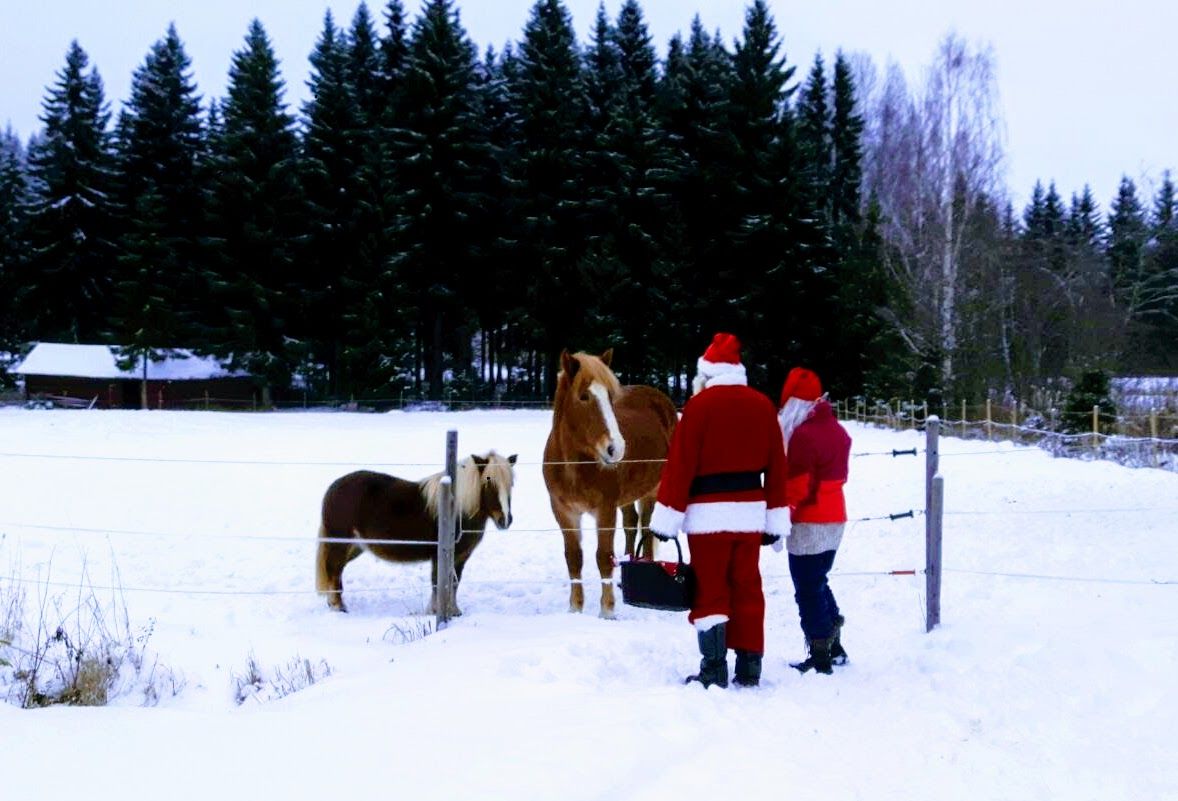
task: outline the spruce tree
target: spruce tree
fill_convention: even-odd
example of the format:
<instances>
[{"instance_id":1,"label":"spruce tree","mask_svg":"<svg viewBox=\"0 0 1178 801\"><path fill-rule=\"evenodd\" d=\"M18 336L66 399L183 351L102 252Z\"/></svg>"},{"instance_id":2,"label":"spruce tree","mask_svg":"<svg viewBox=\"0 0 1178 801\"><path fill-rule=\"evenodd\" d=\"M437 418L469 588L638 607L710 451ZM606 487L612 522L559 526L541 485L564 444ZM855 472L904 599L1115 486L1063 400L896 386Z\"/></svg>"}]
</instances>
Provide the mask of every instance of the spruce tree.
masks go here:
<instances>
[{"instance_id":1,"label":"spruce tree","mask_svg":"<svg viewBox=\"0 0 1178 801\"><path fill-rule=\"evenodd\" d=\"M821 331L835 318L829 276L831 254L797 137L797 122L789 101L796 87L789 85L795 69L786 65L776 27L764 0L756 0L747 11L744 31L733 58L732 123L737 145L736 175L741 223L731 234L734 245L730 263L735 266L729 277L730 304L737 315L733 324L750 344L750 372L753 379L775 392L790 364L806 362L822 373L829 365L822 359L829 356Z\"/></svg>"},{"instance_id":2,"label":"spruce tree","mask_svg":"<svg viewBox=\"0 0 1178 801\"><path fill-rule=\"evenodd\" d=\"M127 364L162 359L176 347L201 345L194 339L198 315L209 310L207 275L203 268L202 236L205 228L205 209L200 170L204 147L199 98L190 73L191 62L173 25L155 45L132 79L131 96L119 122L119 191L122 231L111 340L120 346L120 355Z\"/></svg>"},{"instance_id":3,"label":"spruce tree","mask_svg":"<svg viewBox=\"0 0 1178 801\"><path fill-rule=\"evenodd\" d=\"M530 12L510 89L519 127L518 154L512 168L513 204L518 222L519 260L528 315L543 362L545 385L533 388L550 396L555 387L557 357L563 347L579 348L577 340L587 321L557 299L579 297L581 287L577 267L584 249L581 218L584 204L578 181L583 177L584 154L582 142L584 80L571 19L561 0L538 0Z\"/></svg>"},{"instance_id":4,"label":"spruce tree","mask_svg":"<svg viewBox=\"0 0 1178 801\"><path fill-rule=\"evenodd\" d=\"M1140 310L1142 325L1137 338L1140 347L1136 361L1142 368L1157 371L1173 371L1178 365L1174 344L1178 339L1178 219L1174 184L1167 170L1157 191L1148 221L1149 229L1149 240L1144 254L1143 297Z\"/></svg>"},{"instance_id":5,"label":"spruce tree","mask_svg":"<svg viewBox=\"0 0 1178 801\"><path fill-rule=\"evenodd\" d=\"M857 229L862 216L863 146L864 117L860 112L857 93L851 68L844 54L840 52L836 58L833 83L833 109L831 131L833 162L830 187L831 207L831 221L837 241L843 232Z\"/></svg>"},{"instance_id":6,"label":"spruce tree","mask_svg":"<svg viewBox=\"0 0 1178 801\"><path fill-rule=\"evenodd\" d=\"M12 352L21 334L16 296L22 265L27 255L25 223L30 199L24 148L9 126L0 135L0 352Z\"/></svg>"},{"instance_id":7,"label":"spruce tree","mask_svg":"<svg viewBox=\"0 0 1178 801\"><path fill-rule=\"evenodd\" d=\"M807 172L813 193L821 200L822 222L829 228L832 222L833 213L830 188L833 164L832 122L828 99L828 88L824 63L821 54L817 54L806 82L799 94L797 106L797 135L802 162Z\"/></svg>"},{"instance_id":8,"label":"spruce tree","mask_svg":"<svg viewBox=\"0 0 1178 801\"><path fill-rule=\"evenodd\" d=\"M595 66L587 70L591 86L614 84L611 101L605 104L590 152L597 156L589 162L611 166L599 172L592 196L601 236L585 263L602 304L594 316L608 323L596 335L605 335L606 343L625 342L625 354L618 366L624 380L636 383L662 383L660 373L661 352L667 347L664 315L669 303L668 284L674 282L676 270L664 249L667 239L669 174L670 160L656 110L657 60L638 0L625 0L612 29L606 29L613 48L596 41L594 51L612 52L613 75L602 75Z\"/></svg>"},{"instance_id":9,"label":"spruce tree","mask_svg":"<svg viewBox=\"0 0 1178 801\"><path fill-rule=\"evenodd\" d=\"M697 14L681 54L670 51L660 91L660 115L668 146L672 228L679 232L670 242L681 265L674 285L676 314L667 321L669 331L681 344L673 358L676 374L691 375L699 350L715 330L732 327L728 288L734 268L729 233L739 225L740 213L736 180L737 148L731 125L731 97L734 77L731 58L719 38L707 34Z\"/></svg>"},{"instance_id":10,"label":"spruce tree","mask_svg":"<svg viewBox=\"0 0 1178 801\"><path fill-rule=\"evenodd\" d=\"M355 315L365 307L365 291L356 284L368 282L361 269L359 223L360 181L366 143L357 133L366 130L356 96L350 89L348 42L329 11L325 14L323 30L310 57L312 69L309 85L311 96L303 108L305 131L302 143L301 178L307 204L305 212L313 223L308 228L302 251L308 278L308 300L314 327L310 334L313 362L324 367L326 387L332 395L363 393L364 383L359 366L351 362L352 349L363 342L363 335L351 329L368 318Z\"/></svg>"},{"instance_id":11,"label":"spruce tree","mask_svg":"<svg viewBox=\"0 0 1178 801\"><path fill-rule=\"evenodd\" d=\"M110 114L104 97L103 84L96 69L90 69L87 55L75 40L69 48L64 66L43 102L42 131L29 152L30 180L35 192L30 206L29 235L30 257L21 270L19 304L31 318L29 335L34 339L80 342L97 342L108 326L108 316L116 265L116 209L113 197L115 173L109 126Z\"/></svg>"},{"instance_id":12,"label":"spruce tree","mask_svg":"<svg viewBox=\"0 0 1178 801\"><path fill-rule=\"evenodd\" d=\"M222 107L223 123L216 162L217 179L214 191L214 210L219 249L217 286L224 308L214 350L260 378L264 404L270 402L270 388L286 385L306 354L305 330L302 325L309 311L304 292L310 277L295 270L294 249L299 231L297 214L301 201L295 163L296 145L292 121L283 103L283 85L274 53L260 21L252 21L243 48L234 54L230 70L228 95Z\"/></svg>"},{"instance_id":13,"label":"spruce tree","mask_svg":"<svg viewBox=\"0 0 1178 801\"><path fill-rule=\"evenodd\" d=\"M451 0L430 0L415 21L398 109L400 127L393 132L400 203L397 208L395 261L399 282L407 287L418 314L418 332L424 356L424 371L431 397L441 398L447 351L462 357L456 369L470 376L468 319L460 294L476 270L486 267L478 257L485 243L477 240L485 203L483 178L490 155L476 83L476 55Z\"/></svg>"},{"instance_id":14,"label":"spruce tree","mask_svg":"<svg viewBox=\"0 0 1178 801\"><path fill-rule=\"evenodd\" d=\"M1117 301L1131 319L1136 317L1143 301L1144 267L1144 250L1148 235L1148 231L1145 211L1138 197L1135 183L1126 176L1121 180L1116 198L1111 203L1108 224L1107 251L1109 262L1111 284Z\"/></svg>"}]
</instances>

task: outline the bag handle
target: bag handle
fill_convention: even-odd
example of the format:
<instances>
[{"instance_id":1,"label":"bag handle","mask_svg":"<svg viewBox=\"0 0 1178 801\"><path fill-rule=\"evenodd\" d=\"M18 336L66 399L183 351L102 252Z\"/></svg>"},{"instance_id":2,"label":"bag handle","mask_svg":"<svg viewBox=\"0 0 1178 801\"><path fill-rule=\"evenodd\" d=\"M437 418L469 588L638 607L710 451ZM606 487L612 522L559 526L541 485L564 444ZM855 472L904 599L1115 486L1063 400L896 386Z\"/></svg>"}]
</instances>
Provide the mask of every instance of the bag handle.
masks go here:
<instances>
[{"instance_id":1,"label":"bag handle","mask_svg":"<svg viewBox=\"0 0 1178 801\"><path fill-rule=\"evenodd\" d=\"M675 546L677 551L677 562L681 565L685 564L683 558L681 546L677 536L671 539ZM643 544L645 537L639 539L639 541L634 556L635 560L643 559ZM655 538L651 535L651 547L653 551ZM653 560L653 556L647 556L646 559Z\"/></svg>"}]
</instances>

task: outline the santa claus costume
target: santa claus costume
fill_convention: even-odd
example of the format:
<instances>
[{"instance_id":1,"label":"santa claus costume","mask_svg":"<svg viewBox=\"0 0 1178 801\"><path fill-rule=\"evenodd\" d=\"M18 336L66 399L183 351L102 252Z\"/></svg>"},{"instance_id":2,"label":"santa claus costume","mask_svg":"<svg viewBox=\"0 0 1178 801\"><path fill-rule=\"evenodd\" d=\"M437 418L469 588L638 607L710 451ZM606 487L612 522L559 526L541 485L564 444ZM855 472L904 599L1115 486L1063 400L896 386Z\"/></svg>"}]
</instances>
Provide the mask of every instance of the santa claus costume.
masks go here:
<instances>
[{"instance_id":1,"label":"santa claus costume","mask_svg":"<svg viewBox=\"0 0 1178 801\"><path fill-rule=\"evenodd\" d=\"M724 687L728 684L727 648L736 650L735 683L744 686L758 685L764 648L764 599L759 568L759 548L789 533L784 447L774 405L765 395L748 387L745 368L740 361L740 341L732 334L718 333L698 362L693 396L686 405L672 439L650 528L662 540L686 532L697 581L697 594L688 619L695 625L702 659L699 673L687 680Z\"/></svg>"}]
</instances>

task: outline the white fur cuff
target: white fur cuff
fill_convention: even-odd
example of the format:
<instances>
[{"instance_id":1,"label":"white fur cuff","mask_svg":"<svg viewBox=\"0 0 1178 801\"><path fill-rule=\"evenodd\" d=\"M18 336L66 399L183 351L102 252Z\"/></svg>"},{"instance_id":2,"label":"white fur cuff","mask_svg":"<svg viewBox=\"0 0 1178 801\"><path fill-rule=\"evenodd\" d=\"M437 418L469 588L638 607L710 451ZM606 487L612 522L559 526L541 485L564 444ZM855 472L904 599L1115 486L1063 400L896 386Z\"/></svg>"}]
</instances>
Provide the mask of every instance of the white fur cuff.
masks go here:
<instances>
[{"instance_id":1,"label":"white fur cuff","mask_svg":"<svg viewBox=\"0 0 1178 801\"><path fill-rule=\"evenodd\" d=\"M784 537L791 533L791 515L790 508L788 506L769 509L766 514L766 533L779 536Z\"/></svg>"},{"instance_id":2,"label":"white fur cuff","mask_svg":"<svg viewBox=\"0 0 1178 801\"><path fill-rule=\"evenodd\" d=\"M694 620L694 625L698 632L704 632L709 630L720 624L729 622L729 616L721 614L715 614L701 617Z\"/></svg>"},{"instance_id":3,"label":"white fur cuff","mask_svg":"<svg viewBox=\"0 0 1178 801\"><path fill-rule=\"evenodd\" d=\"M656 503L649 525L650 530L669 537L676 537L682 529L685 517L685 513L676 510L661 503Z\"/></svg>"}]
</instances>

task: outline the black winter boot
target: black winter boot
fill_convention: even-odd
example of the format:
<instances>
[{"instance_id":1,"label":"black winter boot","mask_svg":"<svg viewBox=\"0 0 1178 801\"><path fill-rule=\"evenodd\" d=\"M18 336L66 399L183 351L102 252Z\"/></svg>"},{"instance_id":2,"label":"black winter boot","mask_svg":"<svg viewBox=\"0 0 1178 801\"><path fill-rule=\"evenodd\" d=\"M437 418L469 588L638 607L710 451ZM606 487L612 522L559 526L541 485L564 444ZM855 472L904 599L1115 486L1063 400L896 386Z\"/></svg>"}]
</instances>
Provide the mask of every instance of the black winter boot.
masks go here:
<instances>
[{"instance_id":1,"label":"black winter boot","mask_svg":"<svg viewBox=\"0 0 1178 801\"><path fill-rule=\"evenodd\" d=\"M685 679L685 683L700 682L705 688L715 685L725 689L728 685L728 674L726 636L726 623L721 623L705 631L698 632L697 637L702 657L699 672Z\"/></svg>"},{"instance_id":2,"label":"black winter boot","mask_svg":"<svg viewBox=\"0 0 1178 801\"><path fill-rule=\"evenodd\" d=\"M762 666L762 653L743 650L736 650L736 657L733 684L742 687L758 687Z\"/></svg>"},{"instance_id":3,"label":"black winter boot","mask_svg":"<svg viewBox=\"0 0 1178 801\"><path fill-rule=\"evenodd\" d=\"M828 675L833 673L832 665L831 648L834 641L833 637L818 639L811 639L807 641L809 656L805 661L797 663L790 663L790 666L804 673L812 669L819 673Z\"/></svg>"},{"instance_id":4,"label":"black winter boot","mask_svg":"<svg viewBox=\"0 0 1178 801\"><path fill-rule=\"evenodd\" d=\"M848 660L848 655L841 643L841 631L846 619L841 615L837 615L834 620L834 626L831 637L833 641L830 650L832 665L841 666L846 664Z\"/></svg>"}]
</instances>

